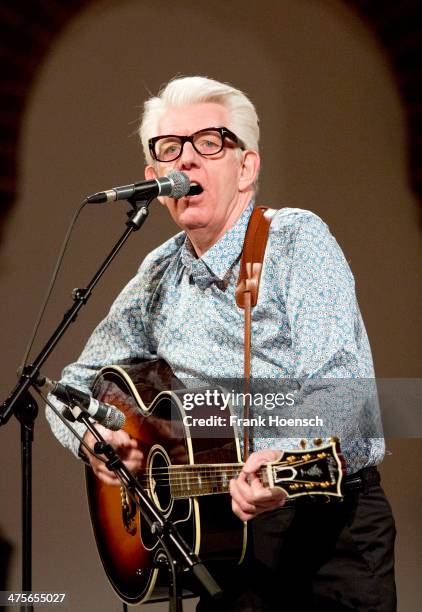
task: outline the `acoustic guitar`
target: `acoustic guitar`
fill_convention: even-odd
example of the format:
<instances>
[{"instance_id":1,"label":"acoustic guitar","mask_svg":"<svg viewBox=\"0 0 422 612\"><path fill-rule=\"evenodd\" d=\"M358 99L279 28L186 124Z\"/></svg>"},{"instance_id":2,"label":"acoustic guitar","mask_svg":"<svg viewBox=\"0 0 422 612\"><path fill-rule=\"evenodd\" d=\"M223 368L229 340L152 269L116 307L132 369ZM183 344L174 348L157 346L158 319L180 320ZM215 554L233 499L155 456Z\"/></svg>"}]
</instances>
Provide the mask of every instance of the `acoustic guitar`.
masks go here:
<instances>
[{"instance_id":1,"label":"acoustic guitar","mask_svg":"<svg viewBox=\"0 0 422 612\"><path fill-rule=\"evenodd\" d=\"M170 368L162 359L153 362L104 367L94 382L93 392L95 397L120 409L126 416L124 428L131 436L139 440L145 459L144 469L136 476L161 510L176 526L187 543L205 563L222 562L241 563L246 550L246 525L233 514L229 492L229 481L238 475L243 467L236 426L227 417L225 427L221 420L221 406L195 407L187 413L184 407L184 396L188 391L175 381ZM127 604L140 604L153 596L154 589L162 583L166 574L159 562L163 554L159 541L150 532L138 509L123 488L103 484L88 467L86 473L87 491L92 525L100 557L108 578L116 594ZM285 451L280 461L267 464L260 469L259 476L264 486L281 487L289 498L310 495L341 499L341 484L345 464L335 440L329 444L310 449ZM202 419L220 419L218 427L204 428Z\"/></svg>"}]
</instances>

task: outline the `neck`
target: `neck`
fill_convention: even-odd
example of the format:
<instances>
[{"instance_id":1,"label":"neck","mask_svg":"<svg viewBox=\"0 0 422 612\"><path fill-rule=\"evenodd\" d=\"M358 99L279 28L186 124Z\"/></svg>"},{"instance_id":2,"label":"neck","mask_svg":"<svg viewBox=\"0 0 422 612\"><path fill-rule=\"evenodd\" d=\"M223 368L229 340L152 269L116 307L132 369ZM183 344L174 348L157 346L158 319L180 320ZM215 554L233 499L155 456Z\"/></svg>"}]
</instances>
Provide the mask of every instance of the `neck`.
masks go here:
<instances>
[{"instance_id":1,"label":"neck","mask_svg":"<svg viewBox=\"0 0 422 612\"><path fill-rule=\"evenodd\" d=\"M233 207L223 226L219 227L207 227L190 229L186 231L187 234L198 258L202 257L213 245L217 243L226 232L233 227L247 207L252 197L251 191L246 193L241 194L239 199Z\"/></svg>"},{"instance_id":2,"label":"neck","mask_svg":"<svg viewBox=\"0 0 422 612\"><path fill-rule=\"evenodd\" d=\"M170 466L169 477L172 496L175 498L181 498L229 492L230 480L238 477L244 464L238 463L223 464L181 465ZM262 466L258 469L257 474L260 479L261 483L264 487L270 486L268 478L268 466Z\"/></svg>"}]
</instances>

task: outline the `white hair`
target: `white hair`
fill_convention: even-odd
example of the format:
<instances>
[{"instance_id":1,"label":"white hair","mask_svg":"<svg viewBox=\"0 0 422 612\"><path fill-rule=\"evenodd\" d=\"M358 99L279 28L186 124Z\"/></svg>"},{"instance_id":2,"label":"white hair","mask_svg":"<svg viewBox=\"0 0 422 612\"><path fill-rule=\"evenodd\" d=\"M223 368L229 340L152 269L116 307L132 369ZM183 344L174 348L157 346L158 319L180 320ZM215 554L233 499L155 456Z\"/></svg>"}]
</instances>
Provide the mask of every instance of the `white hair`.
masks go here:
<instances>
[{"instance_id":1,"label":"white hair","mask_svg":"<svg viewBox=\"0 0 422 612\"><path fill-rule=\"evenodd\" d=\"M145 157L147 163L152 164L153 160L149 151L148 140L157 135L159 122L169 108L176 107L182 107L192 104L211 102L220 104L227 109L229 116L229 125L224 126L234 132L247 148L258 152L259 130L259 123L255 107L244 93L228 84L223 83L201 76L175 78L162 88L157 97L152 97L144 103L144 109L139 130Z\"/></svg>"}]
</instances>

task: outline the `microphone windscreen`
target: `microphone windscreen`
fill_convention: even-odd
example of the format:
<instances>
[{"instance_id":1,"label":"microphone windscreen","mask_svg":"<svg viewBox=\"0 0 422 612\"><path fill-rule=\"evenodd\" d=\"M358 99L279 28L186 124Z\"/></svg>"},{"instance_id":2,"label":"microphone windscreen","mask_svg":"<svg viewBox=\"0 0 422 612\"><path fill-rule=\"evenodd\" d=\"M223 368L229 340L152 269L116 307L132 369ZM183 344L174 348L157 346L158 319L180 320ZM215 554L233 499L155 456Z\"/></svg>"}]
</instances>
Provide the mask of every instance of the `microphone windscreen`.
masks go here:
<instances>
[{"instance_id":1,"label":"microphone windscreen","mask_svg":"<svg viewBox=\"0 0 422 612\"><path fill-rule=\"evenodd\" d=\"M126 419L124 413L112 406L111 406L109 411L103 421L102 419L102 424L107 428L113 431L117 431L123 428Z\"/></svg>"},{"instance_id":2,"label":"microphone windscreen","mask_svg":"<svg viewBox=\"0 0 422 612\"><path fill-rule=\"evenodd\" d=\"M172 189L170 194L170 198L171 197L178 199L188 194L190 187L190 181L188 177L185 173L178 171L173 170L166 176L172 183Z\"/></svg>"}]
</instances>

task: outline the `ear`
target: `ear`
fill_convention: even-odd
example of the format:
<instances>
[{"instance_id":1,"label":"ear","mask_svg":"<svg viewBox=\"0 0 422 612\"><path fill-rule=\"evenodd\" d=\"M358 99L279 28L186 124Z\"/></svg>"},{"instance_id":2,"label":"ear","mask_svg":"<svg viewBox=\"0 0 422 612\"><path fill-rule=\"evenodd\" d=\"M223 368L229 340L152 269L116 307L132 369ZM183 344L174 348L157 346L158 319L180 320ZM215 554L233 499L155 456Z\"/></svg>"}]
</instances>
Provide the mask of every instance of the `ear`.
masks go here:
<instances>
[{"instance_id":1,"label":"ear","mask_svg":"<svg viewBox=\"0 0 422 612\"><path fill-rule=\"evenodd\" d=\"M259 154L255 151L247 150L242 153L241 168L240 167L239 183L239 191L247 191L251 187L252 187L257 178L259 172L260 164L260 159Z\"/></svg>"},{"instance_id":2,"label":"ear","mask_svg":"<svg viewBox=\"0 0 422 612\"><path fill-rule=\"evenodd\" d=\"M157 174L155 169L153 165L149 165L145 167L144 174L146 179L148 180L152 180L155 178L157 178Z\"/></svg>"},{"instance_id":3,"label":"ear","mask_svg":"<svg viewBox=\"0 0 422 612\"><path fill-rule=\"evenodd\" d=\"M155 167L154 166L150 164L151 165L146 166L144 171L145 177L148 180L152 180L159 177ZM157 197L157 199L160 203L164 205L165 203L163 197Z\"/></svg>"}]
</instances>

